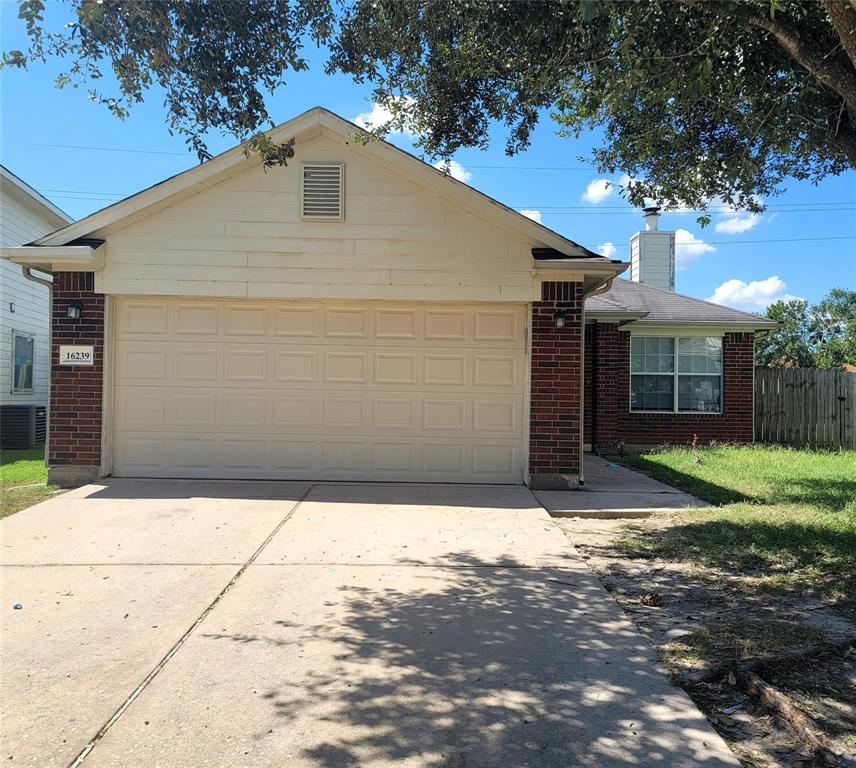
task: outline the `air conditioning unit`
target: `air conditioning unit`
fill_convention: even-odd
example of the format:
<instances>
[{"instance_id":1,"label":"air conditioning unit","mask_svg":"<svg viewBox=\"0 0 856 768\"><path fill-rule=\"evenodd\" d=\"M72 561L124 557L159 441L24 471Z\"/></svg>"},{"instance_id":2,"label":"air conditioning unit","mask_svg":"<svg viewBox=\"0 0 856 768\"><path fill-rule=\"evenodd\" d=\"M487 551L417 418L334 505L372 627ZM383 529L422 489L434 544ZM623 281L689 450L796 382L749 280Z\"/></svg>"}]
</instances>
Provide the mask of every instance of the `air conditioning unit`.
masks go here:
<instances>
[{"instance_id":1,"label":"air conditioning unit","mask_svg":"<svg viewBox=\"0 0 856 768\"><path fill-rule=\"evenodd\" d=\"M47 408L42 405L5 405L0 408L0 447L8 449L34 448L45 444L47 425Z\"/></svg>"}]
</instances>

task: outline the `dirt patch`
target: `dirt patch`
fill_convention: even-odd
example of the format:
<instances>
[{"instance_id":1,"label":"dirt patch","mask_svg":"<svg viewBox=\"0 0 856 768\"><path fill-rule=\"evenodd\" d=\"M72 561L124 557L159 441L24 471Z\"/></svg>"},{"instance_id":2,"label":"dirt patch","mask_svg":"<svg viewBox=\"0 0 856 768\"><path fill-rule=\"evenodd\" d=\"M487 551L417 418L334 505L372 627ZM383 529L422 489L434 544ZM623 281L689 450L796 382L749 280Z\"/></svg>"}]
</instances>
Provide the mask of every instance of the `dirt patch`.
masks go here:
<instances>
[{"instance_id":1,"label":"dirt patch","mask_svg":"<svg viewBox=\"0 0 856 768\"><path fill-rule=\"evenodd\" d=\"M856 765L856 643L856 614L850 600L831 599L805 588L774 586L763 575L732 569L714 569L673 558L666 560L626 545L632 540L665 532L673 523L671 514L661 514L642 521L559 519L555 520L629 617L656 648L671 677L690 693L745 766L803 768L811 766ZM836 759L812 747L787 718L758 702L757 696L747 695L731 671L747 665L807 716L820 742L829 746Z\"/></svg>"}]
</instances>

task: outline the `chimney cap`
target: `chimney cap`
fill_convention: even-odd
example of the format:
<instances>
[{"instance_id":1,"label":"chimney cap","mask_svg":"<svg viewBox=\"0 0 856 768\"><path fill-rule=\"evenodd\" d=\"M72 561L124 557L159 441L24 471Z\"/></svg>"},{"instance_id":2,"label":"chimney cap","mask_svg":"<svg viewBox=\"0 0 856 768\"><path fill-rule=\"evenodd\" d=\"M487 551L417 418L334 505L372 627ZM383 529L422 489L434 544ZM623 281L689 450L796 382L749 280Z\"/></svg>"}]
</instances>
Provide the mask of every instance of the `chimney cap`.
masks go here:
<instances>
[{"instance_id":1,"label":"chimney cap","mask_svg":"<svg viewBox=\"0 0 856 768\"><path fill-rule=\"evenodd\" d=\"M659 214L661 210L661 206L657 205L648 206L643 208L643 213L646 215Z\"/></svg>"}]
</instances>

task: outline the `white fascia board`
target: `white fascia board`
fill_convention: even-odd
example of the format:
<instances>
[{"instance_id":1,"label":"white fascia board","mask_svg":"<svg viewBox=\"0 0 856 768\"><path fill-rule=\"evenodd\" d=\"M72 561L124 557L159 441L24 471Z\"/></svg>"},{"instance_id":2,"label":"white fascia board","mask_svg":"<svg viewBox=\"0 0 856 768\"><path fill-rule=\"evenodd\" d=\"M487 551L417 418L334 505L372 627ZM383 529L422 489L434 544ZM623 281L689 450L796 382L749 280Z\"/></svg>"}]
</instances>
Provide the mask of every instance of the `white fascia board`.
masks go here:
<instances>
[{"instance_id":1,"label":"white fascia board","mask_svg":"<svg viewBox=\"0 0 856 768\"><path fill-rule=\"evenodd\" d=\"M23 266L30 266L48 270L52 272L63 271L94 271L102 268L104 263L104 246L93 247L86 245L79 245L75 246L66 245L62 246L27 246L5 247L0 250L0 257Z\"/></svg>"},{"instance_id":2,"label":"white fascia board","mask_svg":"<svg viewBox=\"0 0 856 768\"><path fill-rule=\"evenodd\" d=\"M595 277L607 279L613 278L625 271L630 265L626 262L615 262L599 258L579 258L581 259L532 260L533 270L536 279L542 281L568 282L581 281L586 277Z\"/></svg>"}]
</instances>

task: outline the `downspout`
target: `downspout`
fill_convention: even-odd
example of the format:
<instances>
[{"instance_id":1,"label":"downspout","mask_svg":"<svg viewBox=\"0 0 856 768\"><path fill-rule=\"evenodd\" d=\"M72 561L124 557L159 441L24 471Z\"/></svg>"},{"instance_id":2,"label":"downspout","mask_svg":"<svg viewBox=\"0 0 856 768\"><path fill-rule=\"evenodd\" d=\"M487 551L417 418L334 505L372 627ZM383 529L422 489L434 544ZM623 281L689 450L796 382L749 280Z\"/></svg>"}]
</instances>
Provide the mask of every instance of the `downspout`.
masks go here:
<instances>
[{"instance_id":1,"label":"downspout","mask_svg":"<svg viewBox=\"0 0 856 768\"><path fill-rule=\"evenodd\" d=\"M585 403L584 380L585 358L585 302L586 298L608 292L611 288L615 278L611 277L588 292L583 293L582 301L581 322L580 378L580 405L579 438L580 453L579 458L579 486L585 486L584 461L584 417Z\"/></svg>"},{"instance_id":2,"label":"downspout","mask_svg":"<svg viewBox=\"0 0 856 768\"><path fill-rule=\"evenodd\" d=\"M48 291L48 379L46 411L47 415L45 435L45 466L48 466L51 410L51 396L53 372L53 281L33 275L31 266L21 265L22 275L28 281L47 287ZM52 274L44 272L42 274Z\"/></svg>"}]
</instances>

